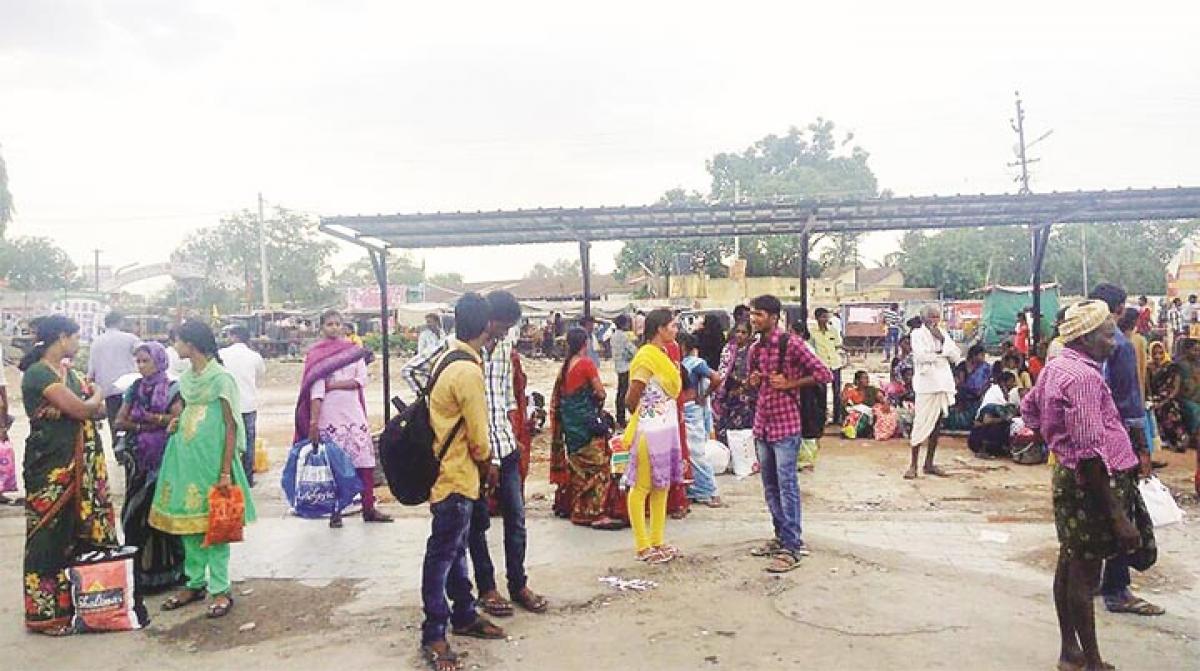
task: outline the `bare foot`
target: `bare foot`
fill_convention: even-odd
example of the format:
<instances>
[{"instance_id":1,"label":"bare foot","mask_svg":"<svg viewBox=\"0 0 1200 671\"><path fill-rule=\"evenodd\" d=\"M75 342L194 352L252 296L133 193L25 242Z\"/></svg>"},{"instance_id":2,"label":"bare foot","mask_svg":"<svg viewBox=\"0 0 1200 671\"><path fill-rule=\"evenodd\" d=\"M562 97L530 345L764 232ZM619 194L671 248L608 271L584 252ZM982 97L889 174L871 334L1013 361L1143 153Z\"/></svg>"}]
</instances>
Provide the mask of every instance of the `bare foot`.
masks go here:
<instances>
[{"instance_id":1,"label":"bare foot","mask_svg":"<svg viewBox=\"0 0 1200 671\"><path fill-rule=\"evenodd\" d=\"M917 479L918 475L916 467L911 467L906 472L903 477L908 480Z\"/></svg>"},{"instance_id":2,"label":"bare foot","mask_svg":"<svg viewBox=\"0 0 1200 671\"><path fill-rule=\"evenodd\" d=\"M924 473L938 477L949 477L949 474L945 470L940 467L935 465L929 464L924 467Z\"/></svg>"}]
</instances>

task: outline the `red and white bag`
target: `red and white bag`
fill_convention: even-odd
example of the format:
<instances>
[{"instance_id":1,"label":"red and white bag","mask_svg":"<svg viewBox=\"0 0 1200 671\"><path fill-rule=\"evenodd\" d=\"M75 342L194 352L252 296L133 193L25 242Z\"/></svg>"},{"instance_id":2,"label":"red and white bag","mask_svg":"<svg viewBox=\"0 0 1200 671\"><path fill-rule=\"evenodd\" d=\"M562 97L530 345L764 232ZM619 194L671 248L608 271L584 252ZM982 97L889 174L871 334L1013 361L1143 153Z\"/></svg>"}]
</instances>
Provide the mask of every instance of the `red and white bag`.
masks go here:
<instances>
[{"instance_id":1,"label":"red and white bag","mask_svg":"<svg viewBox=\"0 0 1200 671\"><path fill-rule=\"evenodd\" d=\"M143 628L148 621L144 608L135 599L134 564L134 548L124 548L111 552L93 552L80 556L68 571L71 584L71 594L75 612L72 623L76 633L137 630Z\"/></svg>"}]
</instances>

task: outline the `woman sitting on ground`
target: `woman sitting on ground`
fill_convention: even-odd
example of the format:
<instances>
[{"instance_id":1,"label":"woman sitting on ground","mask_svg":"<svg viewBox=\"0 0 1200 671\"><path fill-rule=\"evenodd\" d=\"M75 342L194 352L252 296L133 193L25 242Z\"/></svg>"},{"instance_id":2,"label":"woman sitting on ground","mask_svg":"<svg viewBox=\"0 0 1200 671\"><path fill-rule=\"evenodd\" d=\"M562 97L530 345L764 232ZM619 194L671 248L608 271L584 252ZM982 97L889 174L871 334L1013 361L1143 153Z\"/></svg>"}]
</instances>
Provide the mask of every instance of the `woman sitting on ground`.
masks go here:
<instances>
[{"instance_id":1,"label":"woman sitting on ground","mask_svg":"<svg viewBox=\"0 0 1200 671\"><path fill-rule=\"evenodd\" d=\"M868 373L864 371L856 371L853 384L846 384L842 390L841 397L846 409L846 419L843 426L843 434L847 437L867 438L873 436L874 416L875 408L884 398L879 388L871 385Z\"/></svg>"},{"instance_id":2,"label":"woman sitting on ground","mask_svg":"<svg viewBox=\"0 0 1200 671\"><path fill-rule=\"evenodd\" d=\"M1010 452L1010 438L1013 418L1017 411L1010 401L1010 396L1016 385L1015 375L1010 371L1002 371L999 376L998 380L991 384L985 393L977 413L974 424L968 437L968 446L977 456L986 457L1008 456Z\"/></svg>"},{"instance_id":3,"label":"woman sitting on ground","mask_svg":"<svg viewBox=\"0 0 1200 671\"><path fill-rule=\"evenodd\" d=\"M1189 434L1184 406L1184 367L1173 361L1164 344L1160 342L1155 342L1150 345L1147 375L1149 391L1148 397L1154 413L1162 443L1169 449L1178 452L1184 452L1189 439ZM1178 346L1179 351L1185 351L1193 347L1189 339L1183 339Z\"/></svg>"},{"instance_id":4,"label":"woman sitting on ground","mask_svg":"<svg viewBox=\"0 0 1200 671\"><path fill-rule=\"evenodd\" d=\"M556 514L570 519L573 524L604 529L618 528L624 524L605 515L607 494L611 482L609 436L601 415L606 393L597 368L587 353L588 332L576 326L567 333L565 359L555 383L551 404L551 482L557 485L554 506Z\"/></svg>"},{"instance_id":5,"label":"woman sitting on ground","mask_svg":"<svg viewBox=\"0 0 1200 671\"><path fill-rule=\"evenodd\" d=\"M955 376L957 387L955 404L946 420L945 428L949 430L968 430L973 427L975 417L979 409L981 400L993 377L993 367L987 364L985 348L981 345L977 344L970 347L966 359L955 368Z\"/></svg>"}]
</instances>

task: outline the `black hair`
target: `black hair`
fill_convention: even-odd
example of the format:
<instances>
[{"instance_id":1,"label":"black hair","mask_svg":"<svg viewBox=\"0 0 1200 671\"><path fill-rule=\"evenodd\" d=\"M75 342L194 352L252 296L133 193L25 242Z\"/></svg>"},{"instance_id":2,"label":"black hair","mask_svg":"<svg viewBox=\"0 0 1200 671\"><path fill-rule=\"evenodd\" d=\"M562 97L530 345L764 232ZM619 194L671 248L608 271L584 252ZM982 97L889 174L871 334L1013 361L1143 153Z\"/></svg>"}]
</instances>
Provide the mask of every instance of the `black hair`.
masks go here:
<instances>
[{"instance_id":1,"label":"black hair","mask_svg":"<svg viewBox=\"0 0 1200 671\"><path fill-rule=\"evenodd\" d=\"M1002 371L996 378L997 383L1012 382L1014 385L1016 382L1016 376L1013 372L1009 371Z\"/></svg>"},{"instance_id":2,"label":"black hair","mask_svg":"<svg viewBox=\"0 0 1200 671\"><path fill-rule=\"evenodd\" d=\"M1140 316L1139 310L1128 306L1123 312L1118 320L1117 326L1122 331L1127 331L1132 329L1135 327Z\"/></svg>"},{"instance_id":3,"label":"black hair","mask_svg":"<svg viewBox=\"0 0 1200 671\"><path fill-rule=\"evenodd\" d=\"M769 294L765 294L754 298L751 302L752 309L764 311L769 315L779 316L782 310L782 305L778 298Z\"/></svg>"},{"instance_id":4,"label":"black hair","mask_svg":"<svg viewBox=\"0 0 1200 671\"><path fill-rule=\"evenodd\" d=\"M236 325L229 328L229 333L232 338L239 342L244 343L248 342L250 338L250 334L248 328L243 325Z\"/></svg>"},{"instance_id":5,"label":"black hair","mask_svg":"<svg viewBox=\"0 0 1200 671\"><path fill-rule=\"evenodd\" d=\"M335 316L338 317L339 322L342 321L342 315L337 309L328 309L320 313L318 325L323 326L328 319Z\"/></svg>"},{"instance_id":6,"label":"black hair","mask_svg":"<svg viewBox=\"0 0 1200 671\"><path fill-rule=\"evenodd\" d=\"M43 358L50 346L54 344L63 336L71 336L79 332L80 328L76 322L68 317L56 314L39 319L36 328L37 343L31 349L21 360L18 366L20 371L25 372L34 364Z\"/></svg>"},{"instance_id":7,"label":"black hair","mask_svg":"<svg viewBox=\"0 0 1200 671\"><path fill-rule=\"evenodd\" d=\"M748 319L748 315L750 311L750 308L744 304L740 304L733 307L732 315L735 321L740 321Z\"/></svg>"},{"instance_id":8,"label":"black hair","mask_svg":"<svg viewBox=\"0 0 1200 671\"><path fill-rule=\"evenodd\" d=\"M696 337L689 333L681 330L677 333L676 340L680 347L682 353L686 355L690 351L698 346Z\"/></svg>"},{"instance_id":9,"label":"black hair","mask_svg":"<svg viewBox=\"0 0 1200 671\"><path fill-rule=\"evenodd\" d=\"M655 338L660 328L666 326L672 322L674 318L670 310L663 308L651 310L646 316L643 331L643 342L648 343Z\"/></svg>"},{"instance_id":10,"label":"black hair","mask_svg":"<svg viewBox=\"0 0 1200 671\"><path fill-rule=\"evenodd\" d=\"M629 329L631 325L631 320L627 314L620 314L614 320L614 324L618 329L623 331Z\"/></svg>"},{"instance_id":11,"label":"black hair","mask_svg":"<svg viewBox=\"0 0 1200 671\"><path fill-rule=\"evenodd\" d=\"M593 316L589 315L585 315L580 318L579 323L582 327L582 325L594 324L595 320Z\"/></svg>"},{"instance_id":12,"label":"black hair","mask_svg":"<svg viewBox=\"0 0 1200 671\"><path fill-rule=\"evenodd\" d=\"M107 314L104 321L106 328L113 328L119 326L124 321L124 317L122 313L116 311L112 311Z\"/></svg>"},{"instance_id":13,"label":"black hair","mask_svg":"<svg viewBox=\"0 0 1200 671\"><path fill-rule=\"evenodd\" d=\"M497 290L489 293L486 298L489 306L489 320L499 323L515 323L520 320L522 313L522 308L512 293L502 290Z\"/></svg>"},{"instance_id":14,"label":"black hair","mask_svg":"<svg viewBox=\"0 0 1200 671\"><path fill-rule=\"evenodd\" d=\"M985 353L986 350L984 346L980 344L976 344L971 346L968 350L967 359L973 358L981 354Z\"/></svg>"},{"instance_id":15,"label":"black hair","mask_svg":"<svg viewBox=\"0 0 1200 671\"><path fill-rule=\"evenodd\" d=\"M582 327L572 327L567 331L566 338L566 351L559 375L556 381L556 386L561 389L561 385L565 383L566 378L572 358L584 349L588 341L588 333Z\"/></svg>"},{"instance_id":16,"label":"black hair","mask_svg":"<svg viewBox=\"0 0 1200 671\"><path fill-rule=\"evenodd\" d=\"M814 312L814 318L818 319L825 315L829 314L830 312L829 310L823 307L818 307Z\"/></svg>"},{"instance_id":17,"label":"black hair","mask_svg":"<svg viewBox=\"0 0 1200 671\"><path fill-rule=\"evenodd\" d=\"M186 343L208 358L215 358L218 362L222 363L218 353L218 345L213 331L206 323L196 320L187 320L179 327L177 336L178 340Z\"/></svg>"},{"instance_id":18,"label":"black hair","mask_svg":"<svg viewBox=\"0 0 1200 671\"><path fill-rule=\"evenodd\" d=\"M1115 313L1126 303L1127 297L1126 291L1122 288L1116 285L1109 283L1102 283L1095 286L1088 295L1089 299L1099 300L1104 302L1109 306L1109 311Z\"/></svg>"},{"instance_id":19,"label":"black hair","mask_svg":"<svg viewBox=\"0 0 1200 671\"><path fill-rule=\"evenodd\" d=\"M714 334L719 334L723 332L720 317L714 313L707 313L704 317L702 327L705 332L710 332Z\"/></svg>"},{"instance_id":20,"label":"black hair","mask_svg":"<svg viewBox=\"0 0 1200 671\"><path fill-rule=\"evenodd\" d=\"M1011 360L1009 359L1015 360L1019 364L1021 363L1022 355L1018 352L1015 351L1005 354L1002 360L1004 362Z\"/></svg>"},{"instance_id":21,"label":"black hair","mask_svg":"<svg viewBox=\"0 0 1200 671\"><path fill-rule=\"evenodd\" d=\"M922 317L918 315L913 317L906 322L906 326L908 327L910 331L921 327L923 323Z\"/></svg>"},{"instance_id":22,"label":"black hair","mask_svg":"<svg viewBox=\"0 0 1200 671\"><path fill-rule=\"evenodd\" d=\"M854 373L853 379L856 384L860 376L867 377L869 383L869 375L867 371L863 370L859 370Z\"/></svg>"},{"instance_id":23,"label":"black hair","mask_svg":"<svg viewBox=\"0 0 1200 671\"><path fill-rule=\"evenodd\" d=\"M458 340L466 342L478 338L487 328L490 312L490 306L487 300L477 292L467 292L460 297L455 306L455 334Z\"/></svg>"}]
</instances>

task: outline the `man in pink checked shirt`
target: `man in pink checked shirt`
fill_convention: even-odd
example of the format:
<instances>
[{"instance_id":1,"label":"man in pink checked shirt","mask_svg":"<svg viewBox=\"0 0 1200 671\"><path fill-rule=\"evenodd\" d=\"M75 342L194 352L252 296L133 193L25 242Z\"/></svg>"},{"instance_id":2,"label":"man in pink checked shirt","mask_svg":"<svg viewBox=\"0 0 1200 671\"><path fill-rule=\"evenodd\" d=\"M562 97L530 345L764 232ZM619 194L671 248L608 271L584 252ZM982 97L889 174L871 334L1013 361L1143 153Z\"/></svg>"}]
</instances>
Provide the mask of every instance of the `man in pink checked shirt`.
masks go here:
<instances>
[{"instance_id":1,"label":"man in pink checked shirt","mask_svg":"<svg viewBox=\"0 0 1200 671\"><path fill-rule=\"evenodd\" d=\"M1035 386L1022 401L1022 416L1027 426L1040 433L1057 459L1053 476L1053 503L1060 550L1053 590L1061 635L1060 671L1112 669L1102 661L1097 644L1092 593L1099 581L1102 561L1120 554L1131 558L1136 550L1141 556L1152 556L1155 549L1152 526L1137 488L1138 460L1100 366L1115 350L1116 327L1106 303L1093 300L1070 306L1058 331L1065 345L1064 352L1046 365Z\"/></svg>"}]
</instances>

